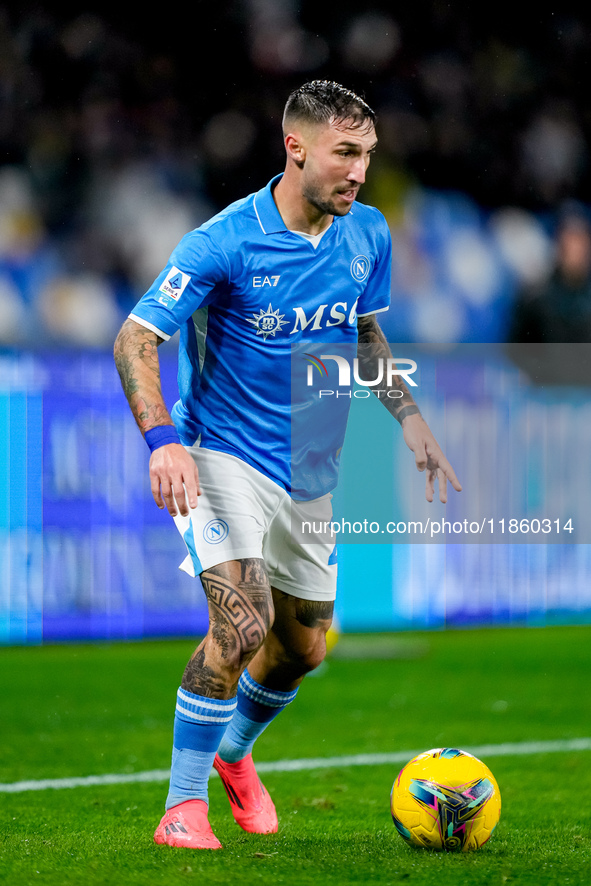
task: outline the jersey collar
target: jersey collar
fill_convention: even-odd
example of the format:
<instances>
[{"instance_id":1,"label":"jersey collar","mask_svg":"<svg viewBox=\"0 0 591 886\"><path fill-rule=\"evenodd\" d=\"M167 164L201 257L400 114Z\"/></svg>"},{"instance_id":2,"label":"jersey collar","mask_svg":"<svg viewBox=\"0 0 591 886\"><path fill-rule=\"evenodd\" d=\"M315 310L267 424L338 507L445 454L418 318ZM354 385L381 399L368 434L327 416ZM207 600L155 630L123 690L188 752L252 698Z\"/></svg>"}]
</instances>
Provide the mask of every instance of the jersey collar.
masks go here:
<instances>
[{"instance_id":1,"label":"jersey collar","mask_svg":"<svg viewBox=\"0 0 591 886\"><path fill-rule=\"evenodd\" d=\"M264 234L271 234L286 231L286 226L278 210L274 200L272 191L283 175L283 172L273 178L264 188L255 193L254 198L254 207L259 223Z\"/></svg>"}]
</instances>

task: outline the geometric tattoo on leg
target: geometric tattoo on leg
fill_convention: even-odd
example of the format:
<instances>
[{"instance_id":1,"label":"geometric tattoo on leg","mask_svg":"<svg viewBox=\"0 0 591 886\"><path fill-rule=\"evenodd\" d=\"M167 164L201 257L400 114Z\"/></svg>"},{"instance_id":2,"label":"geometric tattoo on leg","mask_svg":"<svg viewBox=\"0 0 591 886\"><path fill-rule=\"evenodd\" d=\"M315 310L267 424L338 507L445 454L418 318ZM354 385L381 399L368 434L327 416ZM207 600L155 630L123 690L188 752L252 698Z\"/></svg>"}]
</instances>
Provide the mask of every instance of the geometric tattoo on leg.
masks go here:
<instances>
[{"instance_id":1,"label":"geometric tattoo on leg","mask_svg":"<svg viewBox=\"0 0 591 886\"><path fill-rule=\"evenodd\" d=\"M243 665L252 658L264 640L272 619L272 597L263 561L256 559L241 560L241 574L238 581L232 581L228 574L228 568L223 564L203 572L201 580L209 605L210 633L218 648L220 657L230 663L240 661ZM205 665L205 652L200 646L188 664L182 682L183 687L195 693L208 697L218 694L223 682L213 668Z\"/></svg>"}]
</instances>

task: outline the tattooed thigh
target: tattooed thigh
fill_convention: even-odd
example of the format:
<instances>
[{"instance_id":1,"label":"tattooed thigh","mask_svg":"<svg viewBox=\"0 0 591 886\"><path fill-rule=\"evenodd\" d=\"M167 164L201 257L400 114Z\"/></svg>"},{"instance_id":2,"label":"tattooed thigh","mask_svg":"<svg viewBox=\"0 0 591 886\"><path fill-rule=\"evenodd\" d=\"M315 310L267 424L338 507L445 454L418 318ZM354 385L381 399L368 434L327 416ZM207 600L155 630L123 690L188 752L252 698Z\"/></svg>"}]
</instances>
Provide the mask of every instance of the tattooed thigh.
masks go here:
<instances>
[{"instance_id":1,"label":"tattooed thigh","mask_svg":"<svg viewBox=\"0 0 591 886\"><path fill-rule=\"evenodd\" d=\"M296 617L299 623L304 627L315 628L323 626L327 629L332 620L334 607L334 601L312 601L296 598Z\"/></svg>"},{"instance_id":2,"label":"tattooed thigh","mask_svg":"<svg viewBox=\"0 0 591 886\"><path fill-rule=\"evenodd\" d=\"M242 659L255 653L263 642L273 619L272 594L263 560L252 558L224 563L205 571L201 575L202 584L208 600L210 619L210 634L217 644L222 658L232 659L237 656Z\"/></svg>"}]
</instances>

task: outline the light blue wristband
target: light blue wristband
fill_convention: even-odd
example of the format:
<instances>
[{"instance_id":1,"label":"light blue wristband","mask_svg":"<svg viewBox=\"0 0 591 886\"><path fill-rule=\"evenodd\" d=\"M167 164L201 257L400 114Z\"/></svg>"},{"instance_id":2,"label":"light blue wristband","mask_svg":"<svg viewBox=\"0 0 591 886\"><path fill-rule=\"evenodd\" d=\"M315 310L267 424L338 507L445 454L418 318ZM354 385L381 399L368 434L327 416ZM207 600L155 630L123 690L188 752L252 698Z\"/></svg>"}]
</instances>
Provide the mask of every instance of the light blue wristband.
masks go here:
<instances>
[{"instance_id":1,"label":"light blue wristband","mask_svg":"<svg viewBox=\"0 0 591 886\"><path fill-rule=\"evenodd\" d=\"M151 452L165 445L172 443L181 443L178 433L173 425L165 425L161 426L157 426L145 432L144 438Z\"/></svg>"}]
</instances>

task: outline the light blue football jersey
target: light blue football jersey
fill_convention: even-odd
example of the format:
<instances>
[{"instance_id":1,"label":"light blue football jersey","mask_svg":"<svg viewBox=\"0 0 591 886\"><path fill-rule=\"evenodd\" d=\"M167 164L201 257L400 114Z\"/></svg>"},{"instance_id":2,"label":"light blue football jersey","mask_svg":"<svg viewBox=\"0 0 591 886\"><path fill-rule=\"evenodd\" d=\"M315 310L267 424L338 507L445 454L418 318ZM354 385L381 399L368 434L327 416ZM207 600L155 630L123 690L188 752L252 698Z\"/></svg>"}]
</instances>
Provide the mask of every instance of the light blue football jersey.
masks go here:
<instances>
[{"instance_id":1,"label":"light blue football jersey","mask_svg":"<svg viewBox=\"0 0 591 886\"><path fill-rule=\"evenodd\" d=\"M357 317L387 310L390 303L391 242L387 222L377 209L355 202L346 216L336 217L316 246L300 234L287 230L273 199L273 189L282 176L277 176L263 189L231 205L179 241L168 264L129 316L167 339L180 329L178 384L180 396L171 413L182 442L190 446L200 438L200 445L241 458L301 500L316 498L334 488L350 400L346 397L333 398L330 407L304 382L311 360L328 351L354 354L357 341ZM294 382L294 366L299 378Z\"/></svg>"}]
</instances>

